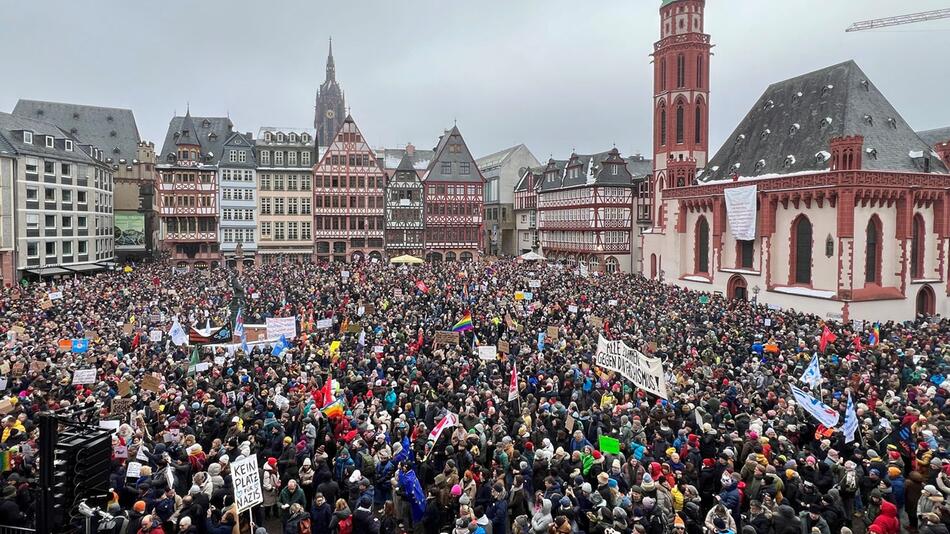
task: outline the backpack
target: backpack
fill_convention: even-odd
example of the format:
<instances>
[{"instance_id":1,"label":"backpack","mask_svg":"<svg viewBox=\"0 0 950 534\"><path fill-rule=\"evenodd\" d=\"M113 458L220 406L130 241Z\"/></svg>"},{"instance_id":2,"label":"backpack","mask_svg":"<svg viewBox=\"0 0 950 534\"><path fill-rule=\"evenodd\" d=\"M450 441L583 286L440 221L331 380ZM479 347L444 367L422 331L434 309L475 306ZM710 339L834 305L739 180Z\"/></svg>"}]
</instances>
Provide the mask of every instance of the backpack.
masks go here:
<instances>
[{"instance_id":1,"label":"backpack","mask_svg":"<svg viewBox=\"0 0 950 534\"><path fill-rule=\"evenodd\" d=\"M338 522L338 534L352 534L352 515L351 515Z\"/></svg>"},{"instance_id":2,"label":"backpack","mask_svg":"<svg viewBox=\"0 0 950 534\"><path fill-rule=\"evenodd\" d=\"M372 455L367 452L361 452L360 455L362 472L367 473L371 473L375 472L376 463L375 459Z\"/></svg>"},{"instance_id":3,"label":"backpack","mask_svg":"<svg viewBox=\"0 0 950 534\"><path fill-rule=\"evenodd\" d=\"M312 534L311 519L308 517L304 517L298 524L298 534Z\"/></svg>"}]
</instances>

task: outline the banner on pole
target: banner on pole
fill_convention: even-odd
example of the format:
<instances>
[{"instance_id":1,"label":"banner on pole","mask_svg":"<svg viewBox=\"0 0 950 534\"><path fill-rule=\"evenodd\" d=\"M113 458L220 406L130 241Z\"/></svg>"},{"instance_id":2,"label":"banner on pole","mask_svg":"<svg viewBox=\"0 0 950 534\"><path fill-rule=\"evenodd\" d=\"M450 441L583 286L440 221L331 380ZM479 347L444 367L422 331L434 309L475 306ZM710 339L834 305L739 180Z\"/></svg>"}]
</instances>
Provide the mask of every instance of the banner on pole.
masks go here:
<instances>
[{"instance_id":1,"label":"banner on pole","mask_svg":"<svg viewBox=\"0 0 950 534\"><path fill-rule=\"evenodd\" d=\"M620 340L609 341L600 334L594 362L599 366L618 373L632 382L637 387L665 399L668 399L665 376L661 359L648 357L639 351L629 347Z\"/></svg>"}]
</instances>

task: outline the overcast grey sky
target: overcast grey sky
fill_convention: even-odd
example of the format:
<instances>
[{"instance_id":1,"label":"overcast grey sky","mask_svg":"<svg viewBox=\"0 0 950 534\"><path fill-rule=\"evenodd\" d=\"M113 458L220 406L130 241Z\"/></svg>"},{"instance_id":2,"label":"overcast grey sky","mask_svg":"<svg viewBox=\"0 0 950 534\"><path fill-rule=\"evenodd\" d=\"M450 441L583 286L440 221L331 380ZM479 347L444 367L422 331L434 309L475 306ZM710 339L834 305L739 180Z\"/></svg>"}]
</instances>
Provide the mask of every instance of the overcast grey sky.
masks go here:
<instances>
[{"instance_id":1,"label":"overcast grey sky","mask_svg":"<svg viewBox=\"0 0 950 534\"><path fill-rule=\"evenodd\" d=\"M18 97L133 108L142 136L160 144L171 116L190 102L194 115L230 116L239 130L256 132L261 125L312 126L314 91L324 78L328 36L333 35L337 73L356 121L373 147L413 144L421 148L432 148L442 130L456 121L476 157L523 141L541 161L551 154L563 158L575 147L580 152L601 151L615 144L625 153L651 151L651 70L649 54L658 35L658 0L351 0L344 2L308 0L154 0L150 2L126 0L6 0L0 10L0 48L8 59L0 90L0 110L11 111ZM768 84L853 57L914 128L924 129L950 125L950 108L943 103L950 76L940 57L950 43L950 19L879 31L846 34L843 29L855 20L949 7L949 0L711 0L707 5L707 28L715 45L711 71L711 141L717 148Z\"/></svg>"}]
</instances>

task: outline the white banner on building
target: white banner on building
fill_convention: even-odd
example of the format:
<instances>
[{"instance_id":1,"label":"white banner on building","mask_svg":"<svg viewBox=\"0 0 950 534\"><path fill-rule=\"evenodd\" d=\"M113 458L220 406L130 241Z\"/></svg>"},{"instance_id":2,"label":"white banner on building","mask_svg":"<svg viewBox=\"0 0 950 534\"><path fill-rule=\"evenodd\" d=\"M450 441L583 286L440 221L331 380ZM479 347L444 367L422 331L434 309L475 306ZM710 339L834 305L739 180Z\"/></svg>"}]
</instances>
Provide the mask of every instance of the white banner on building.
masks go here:
<instances>
[{"instance_id":1,"label":"white banner on building","mask_svg":"<svg viewBox=\"0 0 950 534\"><path fill-rule=\"evenodd\" d=\"M663 369L662 361L658 358L648 357L639 351L629 347L620 340L609 341L600 334L595 359L596 365L616 372L628 379L637 387L667 400L668 398L665 375Z\"/></svg>"},{"instance_id":2,"label":"white banner on building","mask_svg":"<svg viewBox=\"0 0 950 534\"><path fill-rule=\"evenodd\" d=\"M756 225L756 209L757 185L729 188L724 191L728 220L733 237L737 240L746 241L751 241L755 239Z\"/></svg>"},{"instance_id":3,"label":"white banner on building","mask_svg":"<svg viewBox=\"0 0 950 534\"><path fill-rule=\"evenodd\" d=\"M276 318L267 318L265 321L267 339L279 339L283 334L288 340L292 340L296 335L296 317L292 317Z\"/></svg>"}]
</instances>

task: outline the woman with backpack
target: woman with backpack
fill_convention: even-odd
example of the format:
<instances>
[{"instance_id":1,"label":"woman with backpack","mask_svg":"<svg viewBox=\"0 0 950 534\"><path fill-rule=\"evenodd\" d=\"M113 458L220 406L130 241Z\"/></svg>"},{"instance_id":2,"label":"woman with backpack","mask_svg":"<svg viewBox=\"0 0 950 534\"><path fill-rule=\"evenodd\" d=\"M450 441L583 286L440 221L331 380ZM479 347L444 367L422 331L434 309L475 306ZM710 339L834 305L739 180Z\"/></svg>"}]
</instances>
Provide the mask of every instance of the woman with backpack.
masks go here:
<instances>
[{"instance_id":1,"label":"woman with backpack","mask_svg":"<svg viewBox=\"0 0 950 534\"><path fill-rule=\"evenodd\" d=\"M311 519L309 515L300 504L295 503L290 506L288 518L284 526L283 534L312 534L312 526Z\"/></svg>"},{"instance_id":2,"label":"woman with backpack","mask_svg":"<svg viewBox=\"0 0 950 534\"><path fill-rule=\"evenodd\" d=\"M353 524L352 514L346 501L342 499L338 499L335 505L335 509L330 524L330 530L331 534L352 534Z\"/></svg>"}]
</instances>

